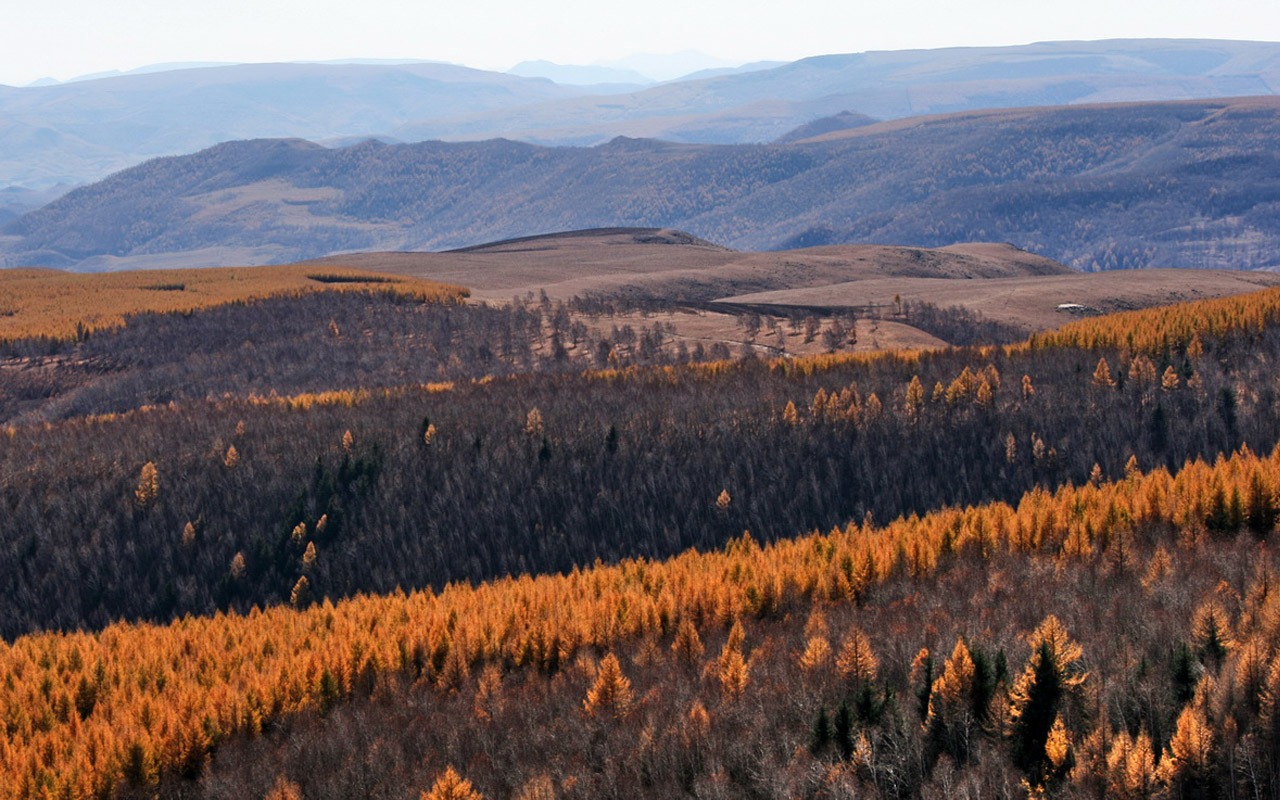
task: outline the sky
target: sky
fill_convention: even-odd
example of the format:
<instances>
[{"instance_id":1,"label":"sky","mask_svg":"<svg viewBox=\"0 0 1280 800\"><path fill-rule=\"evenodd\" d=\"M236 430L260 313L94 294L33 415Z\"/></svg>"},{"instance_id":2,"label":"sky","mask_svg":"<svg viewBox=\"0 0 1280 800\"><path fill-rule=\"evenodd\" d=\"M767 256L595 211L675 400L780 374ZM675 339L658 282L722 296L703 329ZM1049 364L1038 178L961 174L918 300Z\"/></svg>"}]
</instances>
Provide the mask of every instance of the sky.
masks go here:
<instances>
[{"instance_id":1,"label":"sky","mask_svg":"<svg viewBox=\"0 0 1280 800\"><path fill-rule=\"evenodd\" d=\"M512 0L141 0L11 0L0 7L0 84L23 85L46 76L61 80L88 74L169 62L255 62L373 58L439 60L503 72L523 60L543 59L565 64L596 64L636 54L697 50L732 64L761 60L792 60L811 55L897 49L1021 44L1051 40L1170 37L1280 41L1280 2L1273 0L1089 0L1043 3L1027 0L731 0L651 0L629 4L584 0L558 0L555 4Z\"/></svg>"}]
</instances>

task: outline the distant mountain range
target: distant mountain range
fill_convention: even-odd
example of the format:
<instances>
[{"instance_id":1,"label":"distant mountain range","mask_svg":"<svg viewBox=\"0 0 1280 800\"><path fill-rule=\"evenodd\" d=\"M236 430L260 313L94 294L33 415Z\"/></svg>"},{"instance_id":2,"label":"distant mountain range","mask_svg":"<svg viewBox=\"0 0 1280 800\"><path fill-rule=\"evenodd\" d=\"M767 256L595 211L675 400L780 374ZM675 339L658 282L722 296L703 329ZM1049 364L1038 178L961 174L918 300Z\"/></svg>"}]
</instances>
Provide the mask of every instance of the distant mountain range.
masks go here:
<instances>
[{"instance_id":1,"label":"distant mountain range","mask_svg":"<svg viewBox=\"0 0 1280 800\"><path fill-rule=\"evenodd\" d=\"M1187 40L1126 40L1046 43L1016 47L880 52L813 57L780 66L754 65L729 71L711 70L642 89L625 83L593 88L440 64L272 64L212 67L127 75L46 86L0 87L0 187L43 189L59 184L80 185L155 156L184 154L228 140L270 137L299 137L328 144L365 136L405 142L432 139L476 141L501 137L542 144L595 145L621 135L694 143L760 143L772 141L803 124L844 112L886 119L988 108L1167 100L1275 94L1280 86L1280 43ZM625 67L644 75L644 62L628 62ZM579 73L556 78L571 82L587 79Z\"/></svg>"},{"instance_id":2,"label":"distant mountain range","mask_svg":"<svg viewBox=\"0 0 1280 800\"><path fill-rule=\"evenodd\" d=\"M441 64L271 64L189 69L123 76L40 87L0 87L0 185L40 188L60 183L75 184L101 177L154 156L186 153L224 141L258 137L303 136L319 140L387 134L413 120L497 111L508 113L527 104L581 95L582 90L563 87L552 82Z\"/></svg>"},{"instance_id":3,"label":"distant mountain range","mask_svg":"<svg viewBox=\"0 0 1280 800\"><path fill-rule=\"evenodd\" d=\"M1082 270L1154 267L1253 269L1280 267L1280 98L1262 98L969 112L863 125L781 145L700 145L620 138L597 147L548 147L503 140L474 143L365 144L335 150L297 139L229 142L189 156L154 160L78 190L7 225L1 242L4 264L110 269L133 266L284 262L352 250L437 250L550 231L612 226L677 227L713 242L750 250L855 242L934 246L970 241L1006 241Z\"/></svg>"}]
</instances>

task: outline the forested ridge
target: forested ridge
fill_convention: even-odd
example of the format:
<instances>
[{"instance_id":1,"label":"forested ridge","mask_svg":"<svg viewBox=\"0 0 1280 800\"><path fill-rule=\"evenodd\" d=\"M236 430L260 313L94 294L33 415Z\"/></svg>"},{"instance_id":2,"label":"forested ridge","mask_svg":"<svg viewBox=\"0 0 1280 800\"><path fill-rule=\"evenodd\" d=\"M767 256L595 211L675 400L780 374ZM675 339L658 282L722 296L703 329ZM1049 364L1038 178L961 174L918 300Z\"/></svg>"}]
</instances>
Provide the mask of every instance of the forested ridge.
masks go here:
<instances>
[{"instance_id":1,"label":"forested ridge","mask_svg":"<svg viewBox=\"0 0 1280 800\"><path fill-rule=\"evenodd\" d=\"M203 788L215 796L265 796L290 773L318 796L344 796L368 780L389 796L403 796L412 777L457 758L490 791L506 796L539 781L569 797L723 790L888 796L1063 787L1083 794L1114 787L1129 797L1237 786L1270 792L1279 756L1273 740L1280 670L1272 656L1277 635L1274 554L1266 541L1278 517L1279 451L1266 460L1249 453L1143 474L1132 461L1119 481L1029 493L1015 506L1000 503L900 520L881 529L867 523L763 547L744 534L719 552L587 568L562 575L327 603L300 613L289 609L185 619L170 626L116 624L97 634L26 636L0 651L9 682L0 692L6 791L13 796L91 796L123 787L126 794L179 793L224 742L237 755L220 758ZM333 725L296 727L303 746L267 767L243 736L278 736L278 724L332 713ZM1160 610L1150 625L1091 617L1122 601ZM569 743L554 744L520 709L533 698ZM1046 610L1083 587L1100 595L1060 609L1073 629ZM548 749L515 744L509 724ZM1034 575L1043 584L1029 596L1016 580ZM475 732L476 740L440 733L456 725ZM626 677L614 652L625 653L638 685ZM318 755L336 746L342 753L330 764ZM293 604L309 606L301 580Z\"/></svg>"},{"instance_id":2,"label":"forested ridge","mask_svg":"<svg viewBox=\"0 0 1280 800\"><path fill-rule=\"evenodd\" d=\"M1056 347L959 349L929 353L768 361L753 358L700 365L531 373L418 387L447 377L431 371L408 375L407 389L363 392L346 356L359 351L409 368L432 347L432 325L486 311L424 305L399 317L396 304L382 301L379 328L396 336L332 332L327 314L301 314L322 342L354 336L356 347L272 349L242 321L224 341L194 318L167 329L159 360L184 367L159 385L218 380L218 363L236 367L231 377L269 373L291 385L291 371L350 379L343 392L275 403L260 382L249 396L241 384L211 384L186 399L120 415L116 396L95 410L93 391L80 394L82 416L53 424L13 424L0 439L3 632L8 635L50 627L100 626L117 617L155 619L284 601L304 571L317 598L553 570L636 555L665 557L688 547L715 547L746 529L767 540L870 515L881 521L946 505L1015 499L1033 486L1084 480L1095 463L1114 476L1132 454L1144 463L1173 465L1247 444L1262 452L1274 446L1280 425L1272 363L1280 331L1248 328L1151 356ZM361 296L321 295L294 299L300 308L363 307ZM251 312L282 320L277 303L205 311L213 316ZM134 333L112 334L127 355L153 322L144 318ZM137 494L147 480L156 484L143 502ZM1111 375L1110 384L1094 377L1101 364Z\"/></svg>"},{"instance_id":3,"label":"forested ridge","mask_svg":"<svg viewBox=\"0 0 1280 800\"><path fill-rule=\"evenodd\" d=\"M4 227L15 239L5 256L6 264L67 266L101 256L133 257L225 247L276 263L353 250L439 250L555 230L618 226L676 227L720 244L745 249L782 249L850 242L942 246L959 242L1004 241L1082 270L1170 267L1250 269L1277 265L1277 102L1273 97L970 112L874 125L823 140L767 145L694 145L620 137L597 147L543 147L505 140L388 145L377 142L330 150L299 140L232 141L186 156L153 160L76 190Z\"/></svg>"},{"instance_id":4,"label":"forested ridge","mask_svg":"<svg viewBox=\"0 0 1280 800\"><path fill-rule=\"evenodd\" d=\"M49 393L7 407L0 454L0 793L17 797L445 797L465 781L486 797L986 796L1022 792L1086 796L1273 796L1280 788L1274 532L1280 515L1280 409L1277 405L1278 292L1087 320L1023 344L765 360L751 351L709 362L676 352L661 331L588 333L566 306L523 300L503 309L430 302L375 291L269 298L179 314L145 314L77 339L9 341L10 358L48 375ZM982 320L935 311L951 325L983 332Z\"/></svg>"}]
</instances>

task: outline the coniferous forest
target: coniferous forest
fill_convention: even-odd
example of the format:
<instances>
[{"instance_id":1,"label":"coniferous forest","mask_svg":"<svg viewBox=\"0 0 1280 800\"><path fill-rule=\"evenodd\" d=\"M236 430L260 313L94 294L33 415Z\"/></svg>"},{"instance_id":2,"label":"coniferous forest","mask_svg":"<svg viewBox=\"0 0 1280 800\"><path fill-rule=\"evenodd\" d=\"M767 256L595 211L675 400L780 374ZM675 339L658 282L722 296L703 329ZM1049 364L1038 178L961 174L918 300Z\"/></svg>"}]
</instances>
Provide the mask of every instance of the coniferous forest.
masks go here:
<instances>
[{"instance_id":1,"label":"coniferous forest","mask_svg":"<svg viewBox=\"0 0 1280 800\"><path fill-rule=\"evenodd\" d=\"M1280 515L1280 292L1084 320L1027 340L920 351L785 358L679 346L662 326L610 331L570 305L532 300L494 308L401 293L320 291L127 317L122 328L5 340L0 415L0 795L7 797L409 798L484 797L1280 797L1280 587L1274 538ZM966 314L920 309L959 342L1001 332Z\"/></svg>"}]
</instances>

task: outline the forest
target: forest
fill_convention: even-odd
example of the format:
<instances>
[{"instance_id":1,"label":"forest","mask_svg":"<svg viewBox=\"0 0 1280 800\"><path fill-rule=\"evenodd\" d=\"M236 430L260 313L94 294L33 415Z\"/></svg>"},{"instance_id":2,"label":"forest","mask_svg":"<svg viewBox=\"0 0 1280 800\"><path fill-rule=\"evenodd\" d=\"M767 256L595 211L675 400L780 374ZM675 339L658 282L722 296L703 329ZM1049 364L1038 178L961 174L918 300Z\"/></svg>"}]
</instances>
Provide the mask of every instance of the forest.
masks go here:
<instances>
[{"instance_id":1,"label":"forest","mask_svg":"<svg viewBox=\"0 0 1280 800\"><path fill-rule=\"evenodd\" d=\"M616 226L674 227L726 246L749 250L783 249L852 242L941 247L958 241L1004 241L1084 271L1162 267L1256 269L1276 266L1280 117L1274 97L1158 103L1122 103L960 113L864 127L832 138L777 144L706 145L620 137L594 147L547 147L507 140L390 144L374 141L332 149L295 139L231 141L190 155L149 161L79 189L4 226L7 263L66 267L100 256L136 257L222 248L272 264L355 250L447 249L555 230Z\"/></svg>"},{"instance_id":2,"label":"forest","mask_svg":"<svg viewBox=\"0 0 1280 800\"><path fill-rule=\"evenodd\" d=\"M1019 343L791 358L680 352L657 329L602 335L572 306L531 299L499 308L384 292L308 292L178 312L144 312L87 335L6 342L27 383L5 379L0 454L0 795L16 797L704 797L1277 796L1280 792L1280 612L1274 532L1280 519L1279 292L1270 292L1083 320ZM1000 332L963 313L914 311L973 339Z\"/></svg>"}]
</instances>

